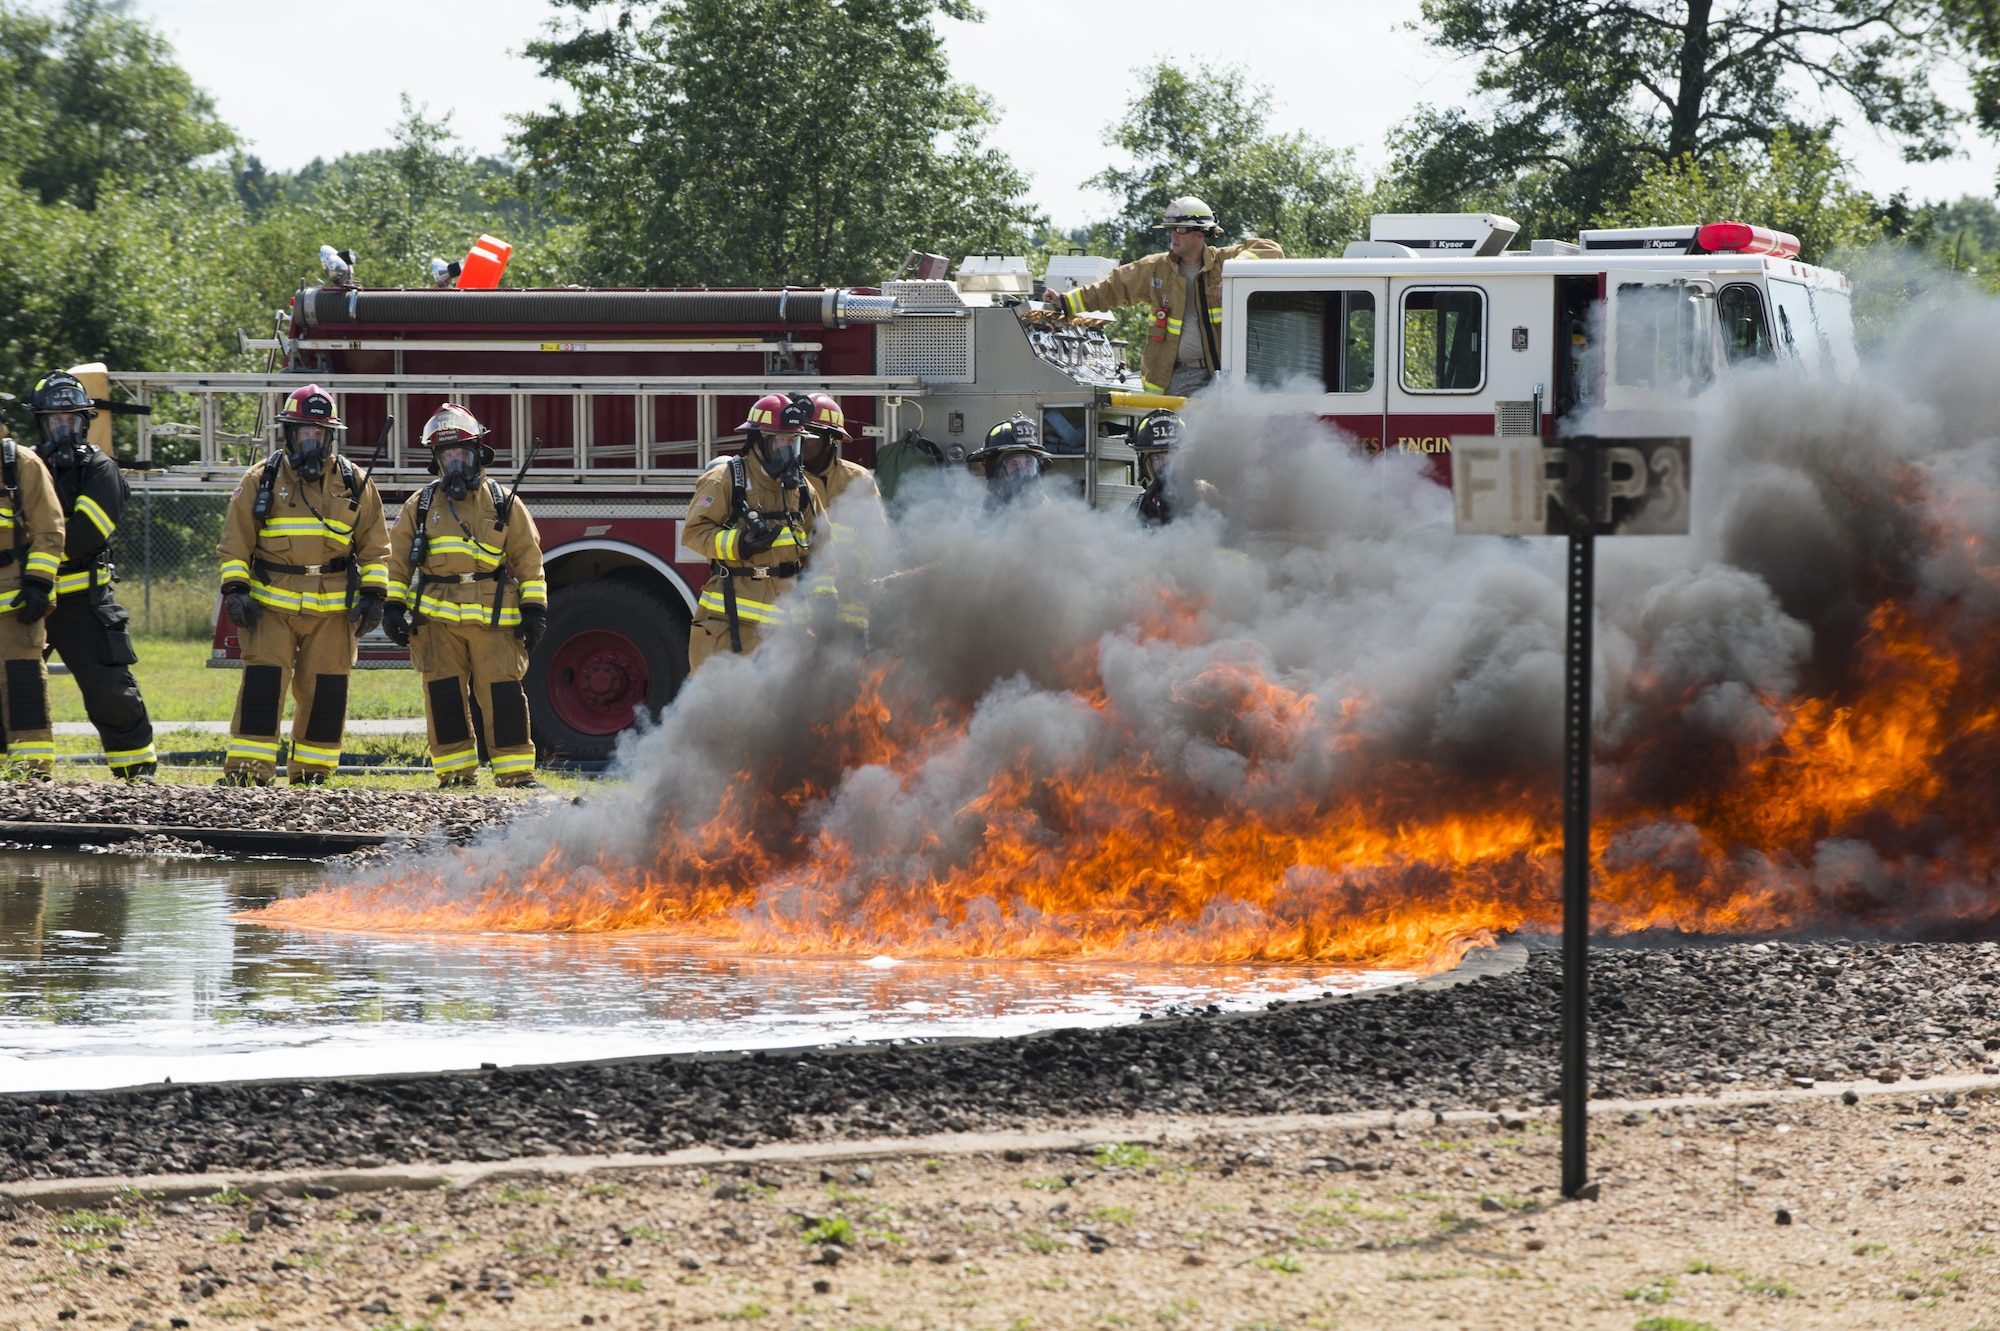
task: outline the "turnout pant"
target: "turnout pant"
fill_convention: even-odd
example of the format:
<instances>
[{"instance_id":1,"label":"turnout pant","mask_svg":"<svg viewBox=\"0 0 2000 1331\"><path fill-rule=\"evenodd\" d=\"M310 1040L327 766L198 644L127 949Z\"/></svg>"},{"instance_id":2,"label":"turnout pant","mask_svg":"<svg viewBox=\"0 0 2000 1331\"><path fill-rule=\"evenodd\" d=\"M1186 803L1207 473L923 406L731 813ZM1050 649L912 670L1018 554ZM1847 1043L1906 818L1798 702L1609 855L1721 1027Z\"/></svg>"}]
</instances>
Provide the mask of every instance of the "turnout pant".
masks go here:
<instances>
[{"instance_id":1,"label":"turnout pant","mask_svg":"<svg viewBox=\"0 0 2000 1331\"><path fill-rule=\"evenodd\" d=\"M52 775L54 752L44 656L47 641L45 620L23 625L12 608L0 616L0 710L0 722L5 722L0 744L5 746L0 761L15 770L23 768Z\"/></svg>"},{"instance_id":2,"label":"turnout pant","mask_svg":"<svg viewBox=\"0 0 2000 1331\"><path fill-rule=\"evenodd\" d=\"M722 617L709 618L698 615L690 627L689 638L689 670L690 674L713 655L731 653L731 643L728 622ZM759 626L739 617L739 629L742 653L747 656L755 651L760 641Z\"/></svg>"},{"instance_id":3,"label":"turnout pant","mask_svg":"<svg viewBox=\"0 0 2000 1331\"><path fill-rule=\"evenodd\" d=\"M497 784L512 785L532 781L535 761L527 702L521 682L527 666L527 651L511 630L470 623L449 624L426 620L411 628L411 664L422 673L429 745L434 771L441 777L477 769L481 731Z\"/></svg>"},{"instance_id":4,"label":"turnout pant","mask_svg":"<svg viewBox=\"0 0 2000 1331\"><path fill-rule=\"evenodd\" d=\"M104 587L94 603L88 594L68 594L61 597L45 622L48 645L59 656L79 688L89 720L97 730L110 767L116 772L156 760L151 722L137 682L129 667L137 661L128 630L129 616Z\"/></svg>"},{"instance_id":5,"label":"turnout pant","mask_svg":"<svg viewBox=\"0 0 2000 1331\"><path fill-rule=\"evenodd\" d=\"M266 605L262 617L238 635L242 647L243 673L225 761L225 771L242 771L266 781L275 773L284 696L288 683L295 703L288 774L295 779L307 773L328 774L337 766L343 739L350 671L356 658L357 639L346 613L304 614L279 611Z\"/></svg>"}]
</instances>

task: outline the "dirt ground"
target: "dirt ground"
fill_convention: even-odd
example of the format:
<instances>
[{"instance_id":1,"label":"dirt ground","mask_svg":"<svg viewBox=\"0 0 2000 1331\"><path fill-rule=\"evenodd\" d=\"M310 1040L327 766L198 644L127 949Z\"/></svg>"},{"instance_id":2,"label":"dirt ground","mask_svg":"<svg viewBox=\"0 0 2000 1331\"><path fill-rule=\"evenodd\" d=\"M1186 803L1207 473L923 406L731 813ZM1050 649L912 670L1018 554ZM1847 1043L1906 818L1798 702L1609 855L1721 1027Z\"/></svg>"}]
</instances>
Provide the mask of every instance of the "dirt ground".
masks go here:
<instances>
[{"instance_id":1,"label":"dirt ground","mask_svg":"<svg viewBox=\"0 0 2000 1331\"><path fill-rule=\"evenodd\" d=\"M53 1212L22 1205L7 1223L5 1326L450 1328L592 1326L644 1328L730 1323L799 1328L1220 1329L1581 1327L1649 1330L1840 1327L2000 1328L2000 1165L1994 1146L2000 1099L1904 1089L1859 1101L1611 1112L1592 1125L1599 1200L1557 1203L1554 1121L1508 1117L1339 1131L1242 1132L1219 1120L1165 1145L1107 1144L1088 1150L747 1163L514 1179L459 1188L252 1199L234 1192L183 1204L127 1195L89 1210Z\"/></svg>"}]
</instances>

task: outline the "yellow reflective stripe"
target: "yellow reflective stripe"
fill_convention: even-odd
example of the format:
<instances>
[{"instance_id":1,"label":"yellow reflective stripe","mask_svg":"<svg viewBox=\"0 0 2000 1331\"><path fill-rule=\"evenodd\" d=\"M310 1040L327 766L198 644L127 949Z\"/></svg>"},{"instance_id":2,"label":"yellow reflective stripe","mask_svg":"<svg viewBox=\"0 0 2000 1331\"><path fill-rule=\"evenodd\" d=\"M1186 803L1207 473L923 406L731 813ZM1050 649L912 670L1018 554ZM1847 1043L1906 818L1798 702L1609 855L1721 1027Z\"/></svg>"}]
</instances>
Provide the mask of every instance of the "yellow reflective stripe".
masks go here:
<instances>
[{"instance_id":1,"label":"yellow reflective stripe","mask_svg":"<svg viewBox=\"0 0 2000 1331\"><path fill-rule=\"evenodd\" d=\"M477 748L467 748L462 750L444 754L433 754L431 762L434 772L447 773L477 767Z\"/></svg>"},{"instance_id":2,"label":"yellow reflective stripe","mask_svg":"<svg viewBox=\"0 0 2000 1331\"><path fill-rule=\"evenodd\" d=\"M55 589L58 595L89 591L91 572L85 571L58 575Z\"/></svg>"},{"instance_id":3,"label":"yellow reflective stripe","mask_svg":"<svg viewBox=\"0 0 2000 1331\"><path fill-rule=\"evenodd\" d=\"M519 582L519 591L521 598L525 601L546 601L547 585L544 579L529 579Z\"/></svg>"},{"instance_id":4,"label":"yellow reflective stripe","mask_svg":"<svg viewBox=\"0 0 2000 1331\"><path fill-rule=\"evenodd\" d=\"M1222 310L1218 307L1209 307L1208 314L1209 321L1212 323L1220 323L1222 319Z\"/></svg>"},{"instance_id":5,"label":"yellow reflective stripe","mask_svg":"<svg viewBox=\"0 0 2000 1331\"><path fill-rule=\"evenodd\" d=\"M409 584L402 581L390 580L386 588L388 599L399 604L407 603Z\"/></svg>"},{"instance_id":6,"label":"yellow reflective stripe","mask_svg":"<svg viewBox=\"0 0 2000 1331\"><path fill-rule=\"evenodd\" d=\"M115 524L106 511L93 499L86 495L78 497L75 507L76 512L83 514L102 535L108 538L113 532Z\"/></svg>"},{"instance_id":7,"label":"yellow reflective stripe","mask_svg":"<svg viewBox=\"0 0 2000 1331\"><path fill-rule=\"evenodd\" d=\"M1142 387L1146 392L1153 393L1164 393L1165 389L1163 385L1158 384L1142 379Z\"/></svg>"},{"instance_id":8,"label":"yellow reflective stripe","mask_svg":"<svg viewBox=\"0 0 2000 1331\"><path fill-rule=\"evenodd\" d=\"M274 739L267 741L239 736L232 736L226 748L226 759L245 758L275 760L280 748L280 742Z\"/></svg>"},{"instance_id":9,"label":"yellow reflective stripe","mask_svg":"<svg viewBox=\"0 0 2000 1331\"><path fill-rule=\"evenodd\" d=\"M388 580L387 565L380 563L362 564L359 581L363 586L387 588Z\"/></svg>"},{"instance_id":10,"label":"yellow reflective stripe","mask_svg":"<svg viewBox=\"0 0 2000 1331\"><path fill-rule=\"evenodd\" d=\"M15 525L13 509L9 508L0 508L0 530L9 530Z\"/></svg>"},{"instance_id":11,"label":"yellow reflective stripe","mask_svg":"<svg viewBox=\"0 0 2000 1331\"><path fill-rule=\"evenodd\" d=\"M295 741L292 746L292 760L308 765L323 766L337 766L340 755L340 748L308 744Z\"/></svg>"},{"instance_id":12,"label":"yellow reflective stripe","mask_svg":"<svg viewBox=\"0 0 2000 1331\"><path fill-rule=\"evenodd\" d=\"M107 765L114 767L130 766L139 763L157 761L157 753L150 741L144 748L130 751L118 751L106 750Z\"/></svg>"},{"instance_id":13,"label":"yellow reflective stripe","mask_svg":"<svg viewBox=\"0 0 2000 1331\"><path fill-rule=\"evenodd\" d=\"M504 556L504 550L476 541L468 541L462 537L431 537L427 551L427 558L432 555L459 554L470 556L477 563L485 567L497 566Z\"/></svg>"},{"instance_id":14,"label":"yellow reflective stripe","mask_svg":"<svg viewBox=\"0 0 2000 1331\"><path fill-rule=\"evenodd\" d=\"M492 756L491 765L496 775L502 775L533 770L535 762L534 754L530 751L516 754L496 754Z\"/></svg>"},{"instance_id":15,"label":"yellow reflective stripe","mask_svg":"<svg viewBox=\"0 0 2000 1331\"><path fill-rule=\"evenodd\" d=\"M866 628L869 623L869 615L866 607L858 603L848 602L839 607L838 616L841 621L852 626Z\"/></svg>"},{"instance_id":16,"label":"yellow reflective stripe","mask_svg":"<svg viewBox=\"0 0 2000 1331\"><path fill-rule=\"evenodd\" d=\"M1181 332L1183 327L1183 320L1170 317L1167 321L1167 327L1170 332L1177 333Z\"/></svg>"},{"instance_id":17,"label":"yellow reflective stripe","mask_svg":"<svg viewBox=\"0 0 2000 1331\"><path fill-rule=\"evenodd\" d=\"M247 562L242 560L225 560L221 566L221 578L223 582L236 581L250 581L250 568Z\"/></svg>"},{"instance_id":18,"label":"yellow reflective stripe","mask_svg":"<svg viewBox=\"0 0 2000 1331\"><path fill-rule=\"evenodd\" d=\"M780 530L772 545L773 550L786 547L793 548L799 547L802 543L791 527L788 526Z\"/></svg>"},{"instance_id":19,"label":"yellow reflective stripe","mask_svg":"<svg viewBox=\"0 0 2000 1331\"><path fill-rule=\"evenodd\" d=\"M731 527L718 532L716 539L716 559L727 563L738 558L738 545L740 541L740 533Z\"/></svg>"},{"instance_id":20,"label":"yellow reflective stripe","mask_svg":"<svg viewBox=\"0 0 2000 1331\"><path fill-rule=\"evenodd\" d=\"M737 601L737 617L745 622L776 624L787 622L790 616L785 606L738 596ZM718 615L727 616L727 607L721 590L705 588L698 601L699 606Z\"/></svg>"},{"instance_id":21,"label":"yellow reflective stripe","mask_svg":"<svg viewBox=\"0 0 2000 1331\"><path fill-rule=\"evenodd\" d=\"M442 623L470 623L487 624L490 613L489 603L479 601L459 602L434 597L426 593L420 600L418 611L423 617ZM508 604L502 607L497 625L503 627L519 624L521 620L519 606Z\"/></svg>"},{"instance_id":22,"label":"yellow reflective stripe","mask_svg":"<svg viewBox=\"0 0 2000 1331\"><path fill-rule=\"evenodd\" d=\"M25 564L25 571L29 574L44 575L52 581L55 577L60 561L59 556L53 553L39 551L28 554Z\"/></svg>"},{"instance_id":23,"label":"yellow reflective stripe","mask_svg":"<svg viewBox=\"0 0 2000 1331\"><path fill-rule=\"evenodd\" d=\"M41 761L54 759L55 747L53 740L20 740L11 738L4 756L5 760Z\"/></svg>"},{"instance_id":24,"label":"yellow reflective stripe","mask_svg":"<svg viewBox=\"0 0 2000 1331\"><path fill-rule=\"evenodd\" d=\"M354 529L351 525L308 517L282 517L267 519L260 529L260 536L281 536L316 535L343 540L351 537Z\"/></svg>"},{"instance_id":25,"label":"yellow reflective stripe","mask_svg":"<svg viewBox=\"0 0 2000 1331\"><path fill-rule=\"evenodd\" d=\"M251 585L251 595L257 602L281 610L305 613L321 613L344 612L348 609L345 590L325 592L296 592L253 581Z\"/></svg>"},{"instance_id":26,"label":"yellow reflective stripe","mask_svg":"<svg viewBox=\"0 0 2000 1331\"><path fill-rule=\"evenodd\" d=\"M1062 294L1060 300L1063 310L1072 315L1080 314L1082 310L1082 305L1080 288L1072 288Z\"/></svg>"}]
</instances>

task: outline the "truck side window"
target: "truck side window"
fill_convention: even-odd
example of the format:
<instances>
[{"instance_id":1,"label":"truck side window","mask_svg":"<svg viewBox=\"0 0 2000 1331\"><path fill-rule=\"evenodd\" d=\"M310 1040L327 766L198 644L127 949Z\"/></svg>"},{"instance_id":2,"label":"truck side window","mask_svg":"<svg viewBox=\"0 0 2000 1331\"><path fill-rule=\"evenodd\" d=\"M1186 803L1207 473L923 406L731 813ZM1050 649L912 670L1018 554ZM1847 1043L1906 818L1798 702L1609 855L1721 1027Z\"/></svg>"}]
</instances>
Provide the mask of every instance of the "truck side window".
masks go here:
<instances>
[{"instance_id":1,"label":"truck side window","mask_svg":"<svg viewBox=\"0 0 2000 1331\"><path fill-rule=\"evenodd\" d=\"M1772 360L1776 354L1761 295L1755 286L1739 283L1725 286L1718 295L1718 310L1721 323L1725 353L1731 364L1746 360Z\"/></svg>"},{"instance_id":2,"label":"truck side window","mask_svg":"<svg viewBox=\"0 0 2000 1331\"><path fill-rule=\"evenodd\" d=\"M1449 289L1430 288L1405 291L1402 304L1402 387L1412 393L1477 392L1484 383L1484 293L1476 289L1462 288Z\"/></svg>"},{"instance_id":3,"label":"truck side window","mask_svg":"<svg viewBox=\"0 0 2000 1331\"><path fill-rule=\"evenodd\" d=\"M1290 292L1264 291L1251 293L1247 302L1246 370L1250 383L1274 389L1301 378L1314 381L1327 393L1361 393L1374 387L1375 298L1367 291Z\"/></svg>"},{"instance_id":4,"label":"truck side window","mask_svg":"<svg viewBox=\"0 0 2000 1331\"><path fill-rule=\"evenodd\" d=\"M1772 280L1770 284L1772 302L1777 312L1779 339L1786 351L1806 370L1816 373L1822 370L1826 352L1814 315L1810 295L1803 285L1789 281Z\"/></svg>"}]
</instances>

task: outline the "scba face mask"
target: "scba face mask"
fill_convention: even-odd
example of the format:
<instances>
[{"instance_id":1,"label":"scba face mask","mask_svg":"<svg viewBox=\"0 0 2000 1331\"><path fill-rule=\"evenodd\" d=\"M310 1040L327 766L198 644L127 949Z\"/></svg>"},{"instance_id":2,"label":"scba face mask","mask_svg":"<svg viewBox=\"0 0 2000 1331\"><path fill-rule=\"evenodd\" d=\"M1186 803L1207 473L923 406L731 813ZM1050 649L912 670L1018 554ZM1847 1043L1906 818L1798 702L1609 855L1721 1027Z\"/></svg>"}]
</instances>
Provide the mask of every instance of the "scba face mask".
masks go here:
<instances>
[{"instance_id":1,"label":"scba face mask","mask_svg":"<svg viewBox=\"0 0 2000 1331\"><path fill-rule=\"evenodd\" d=\"M329 442L326 429L318 426L292 426L289 453L290 464L301 479L308 482L318 481L324 474L329 452Z\"/></svg>"},{"instance_id":2,"label":"scba face mask","mask_svg":"<svg viewBox=\"0 0 2000 1331\"><path fill-rule=\"evenodd\" d=\"M761 459L767 474L773 477L781 477L801 463L800 438L799 434L764 434L761 443Z\"/></svg>"},{"instance_id":3,"label":"scba face mask","mask_svg":"<svg viewBox=\"0 0 2000 1331\"><path fill-rule=\"evenodd\" d=\"M440 473L445 492L453 500L465 500L479 479L480 467L473 450L465 448L444 449L440 457Z\"/></svg>"},{"instance_id":4,"label":"scba face mask","mask_svg":"<svg viewBox=\"0 0 2000 1331\"><path fill-rule=\"evenodd\" d=\"M78 460L78 450L84 440L84 426L79 416L67 413L45 416L42 423L42 439L37 452L50 466L62 469L73 467Z\"/></svg>"}]
</instances>

